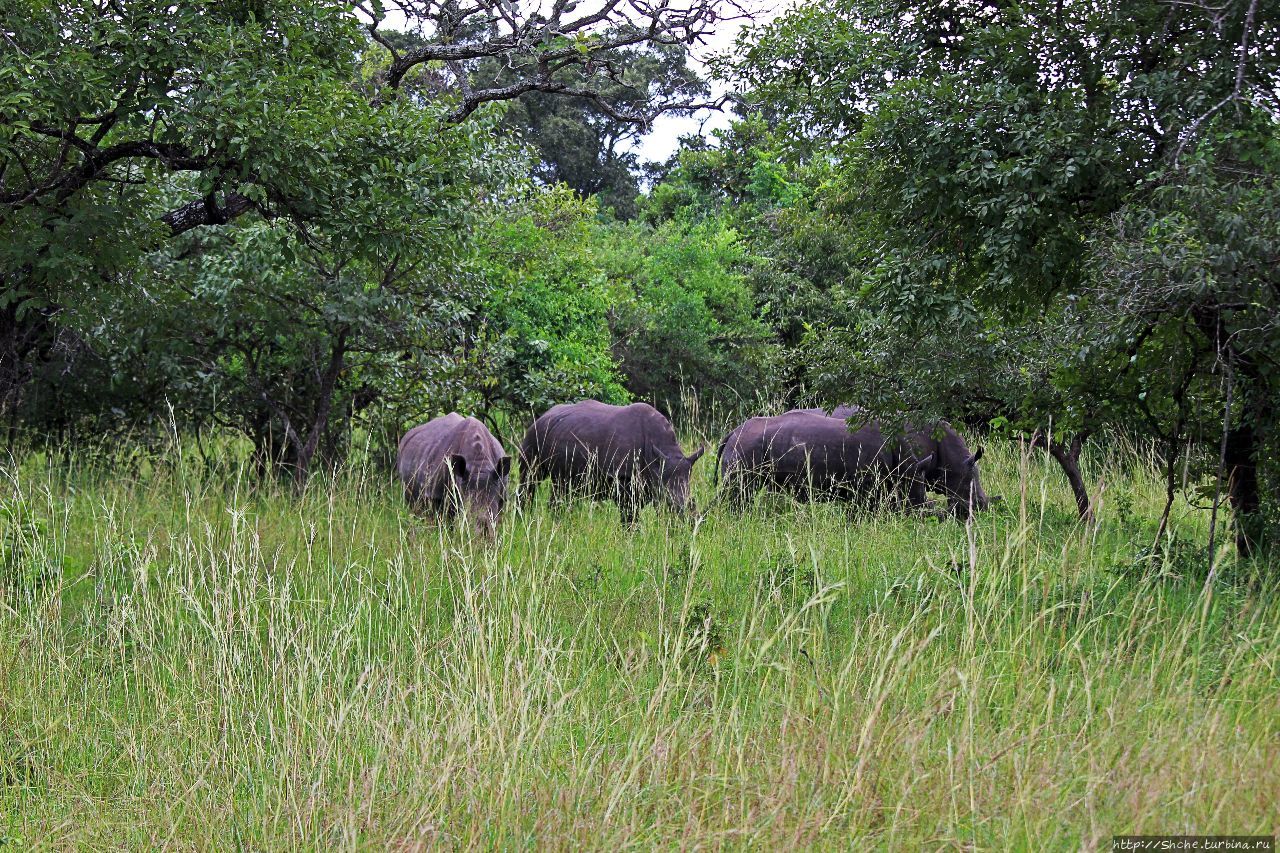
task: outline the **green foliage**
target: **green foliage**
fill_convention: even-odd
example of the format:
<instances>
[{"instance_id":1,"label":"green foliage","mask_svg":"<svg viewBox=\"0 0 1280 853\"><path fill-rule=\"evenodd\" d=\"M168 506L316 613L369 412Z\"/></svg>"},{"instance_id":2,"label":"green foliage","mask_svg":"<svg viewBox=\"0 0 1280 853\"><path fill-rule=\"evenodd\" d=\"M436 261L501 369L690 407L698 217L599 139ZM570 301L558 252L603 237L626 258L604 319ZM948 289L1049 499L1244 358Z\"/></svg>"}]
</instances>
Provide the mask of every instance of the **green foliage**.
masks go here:
<instances>
[{"instance_id":1,"label":"green foliage","mask_svg":"<svg viewBox=\"0 0 1280 853\"><path fill-rule=\"evenodd\" d=\"M1228 490L1238 507L1245 502L1240 524L1251 543L1280 542L1280 472L1275 461L1280 442L1280 300L1280 273L1274 260L1280 256L1280 153L1273 130L1264 135L1236 134L1204 144L1174 181L1158 184L1141 202L1128 205L1095 237L1091 284L1080 297L1086 324L1095 330L1084 347L1083 366L1071 377L1076 383L1110 381L1119 388L1113 397L1129 402L1149 422L1179 424L1187 435L1204 436L1213 453L1203 468L1216 472L1222 432L1227 431L1228 467L1247 460L1249 472L1231 471ZM1127 345L1133 352L1128 382L1116 382L1097 353L1114 352ZM1253 494L1239 490L1250 482L1254 478ZM1229 413L1225 393L1228 385L1232 393Z\"/></svg>"},{"instance_id":2,"label":"green foliage","mask_svg":"<svg viewBox=\"0 0 1280 853\"><path fill-rule=\"evenodd\" d=\"M639 112L650 99L693 102L707 95L707 85L688 63L688 53L683 45L661 44L615 49L601 58L615 69L613 82L600 88L602 97L611 107L607 112L593 99L564 97L544 92L531 92L510 105L503 115L503 127L530 145L536 154L533 177L548 184L564 183L585 198L595 196L602 210L611 211L617 218L630 219L637 214L641 165L633 146L648 129L646 125L620 120L616 115ZM486 85L507 85L521 70L492 62L482 64L472 75Z\"/></svg>"},{"instance_id":3,"label":"green foliage","mask_svg":"<svg viewBox=\"0 0 1280 853\"><path fill-rule=\"evenodd\" d=\"M476 274L488 294L475 316L475 345L465 353L460 383L478 390L471 407L484 412L494 407L514 412L539 411L558 401L588 397L621 401L633 396L651 400L668 409L680 409L684 390L695 387L701 403L733 405L752 394L768 377L772 352L743 275L753 261L736 231L720 222L667 222L656 227L599 220L594 202L583 202L565 185L547 190L521 189L479 226Z\"/></svg>"},{"instance_id":4,"label":"green foliage","mask_svg":"<svg viewBox=\"0 0 1280 853\"><path fill-rule=\"evenodd\" d=\"M919 8L907 16L892 4L855 0L833 6L801 6L759 36L738 68L784 129L804 135L844 130L838 194L869 239L883 243L862 287L903 320L946 321L961 297L1014 314L1033 308L1049 295L1081 279L1086 237L1099 218L1119 208L1125 197L1178 142L1180 133L1234 84L1235 63L1231 59L1245 10L1234 6L1219 31L1198 8L1175 9L1144 0L1106 4L1087 14L1057 17L1052 3L996 10ZM1201 57L1210 74L1188 71L1188 56ZM1153 99L1165 110L1158 117L1140 105ZM1149 37L1163 26L1167 37L1157 45ZM1084 47L1103 33L1097 49Z\"/></svg>"},{"instance_id":5,"label":"green foliage","mask_svg":"<svg viewBox=\"0 0 1280 853\"><path fill-rule=\"evenodd\" d=\"M677 163L647 197L643 216L650 222L717 220L734 228L750 257L742 268L748 288L778 354L768 379L769 389L801 396L813 385L810 357L799 348L813 323L831 318L834 289L841 285L856 264L855 245L848 239L846 223L826 209L830 191L830 165L819 159L807 161L788 149L783 139L757 113L716 134L718 146L690 143L680 152Z\"/></svg>"},{"instance_id":6,"label":"green foliage","mask_svg":"<svg viewBox=\"0 0 1280 853\"><path fill-rule=\"evenodd\" d=\"M452 234L483 179L477 152L492 146L484 125L450 126L441 105L402 100L374 103L352 86L352 73L365 40L347 4L196 4L174 9L133 4L115 14L72 0L7 10L0 74L19 84L0 115L0 171L5 189L0 217L0 274L9 311L2 329L7 358L0 407L33 429L99 437L118 424L134 428L175 415L184 423L207 424L215 416L277 445L270 459L297 457L333 401L319 378L338 338L348 347L386 351L389 328L413 319L403 280L427 275L427 261L446 268L459 253ZM194 199L193 221L216 223L233 204L259 213L202 234L160 215L186 211ZM363 367L346 365L338 410L352 401ZM501 157L483 159L490 175ZM411 347L409 331L397 348ZM187 232L166 242L170 230Z\"/></svg>"},{"instance_id":7,"label":"green foliage","mask_svg":"<svg viewBox=\"0 0 1280 853\"><path fill-rule=\"evenodd\" d=\"M497 150L482 124L441 127L431 109L395 107L380 113L377 129L352 127L352 139L335 142L336 149L351 152L361 138L388 151L411 144L413 156L381 156L377 169L348 164L361 175L349 184L344 216L337 210L305 222L245 218L230 226L184 234L150 255L128 282L141 299L124 301L115 290L97 290L63 313L63 325L78 330L109 362L114 383L132 386L137 394L83 428L100 431L114 420L136 426L158 416L192 427L227 426L250 437L262 464L304 476L315 457L331 462L342 458L353 418L380 400L384 410L422 402L421 388L439 372L431 359L449 348L450 331L473 305L453 285L469 251L467 237L478 187L503 178L490 167ZM343 181L342 168L335 164L326 177Z\"/></svg>"},{"instance_id":8,"label":"green foliage","mask_svg":"<svg viewBox=\"0 0 1280 853\"><path fill-rule=\"evenodd\" d=\"M89 2L19 2L5 7L6 49L0 59L0 79L8 80L0 107L0 160L4 181L0 270L21 270L49 302L68 298L106 272L127 269L155 240L162 226L155 220L175 199L167 184L180 174L184 200L236 189L260 203L293 213L337 217L337 209L379 177L366 167L380 155L379 111L351 91L347 75L362 40L356 22L341 2L266 3L238 12L223 4L187 4L179 8L134 3L110 15ZM348 147L353 139L368 143L364 149Z\"/></svg>"},{"instance_id":9,"label":"green foliage","mask_svg":"<svg viewBox=\"0 0 1280 853\"><path fill-rule=\"evenodd\" d=\"M773 353L767 326L760 320L745 274L754 260L736 230L719 220L695 222L672 220L655 227L642 225L604 225L599 234L611 283L612 306L610 317L614 352L629 391L670 410L682 407L681 394L688 388L696 388L700 403L709 407L737 408L753 400L769 379Z\"/></svg>"},{"instance_id":10,"label":"green foliage","mask_svg":"<svg viewBox=\"0 0 1280 853\"><path fill-rule=\"evenodd\" d=\"M597 253L595 203L578 199L564 184L545 190L525 187L514 204L494 209L478 227L476 274L484 284L485 296L475 316L478 326L473 354L480 400L472 408L483 412L496 405L515 412L540 412L557 402L588 397L621 403L625 398L610 351L607 281Z\"/></svg>"},{"instance_id":11,"label":"green foliage","mask_svg":"<svg viewBox=\"0 0 1280 853\"><path fill-rule=\"evenodd\" d=\"M1274 211L1259 205L1242 216L1240 197L1274 198L1274 82L1280 71L1274 3L1230 2L1220 9L1137 0L1118 0L1069 12L1050 2L995 7L881 3L877 0L849 0L835 4L802 4L750 38L735 71L754 90L748 95L794 151L834 165L817 207L846 222L852 270L830 320L810 334L821 364L818 382L831 398L995 420L1029 431L1052 422L1076 431L1116 424L1160 441L1170 456L1191 440L1216 449L1221 430L1206 422L1222 409L1221 370L1234 372L1240 405L1234 426L1228 423L1233 502L1244 528L1257 527L1261 499L1252 477L1276 422L1275 387L1258 359L1236 350L1273 351L1276 267L1248 259L1275 256L1277 243L1269 226L1248 237L1243 222L1273 222ZM1195 206L1192 217L1171 217L1171 206Z\"/></svg>"}]
</instances>

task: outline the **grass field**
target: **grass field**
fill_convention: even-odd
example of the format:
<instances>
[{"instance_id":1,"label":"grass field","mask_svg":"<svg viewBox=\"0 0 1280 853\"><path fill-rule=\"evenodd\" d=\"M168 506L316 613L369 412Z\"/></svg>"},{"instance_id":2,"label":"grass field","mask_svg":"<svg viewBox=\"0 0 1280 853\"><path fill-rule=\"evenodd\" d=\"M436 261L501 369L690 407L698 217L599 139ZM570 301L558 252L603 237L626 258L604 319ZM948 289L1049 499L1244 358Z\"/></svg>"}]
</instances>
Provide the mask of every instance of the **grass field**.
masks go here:
<instances>
[{"instance_id":1,"label":"grass field","mask_svg":"<svg viewBox=\"0 0 1280 853\"><path fill-rule=\"evenodd\" d=\"M837 507L766 500L744 516L713 509L696 525L647 510L637 531L624 530L612 505L511 514L491 547L410 517L386 476L354 468L298 497L229 471L209 475L187 458L127 475L32 457L3 467L4 560L0 567L0 848L360 849L650 847L1097 848L1121 832L1275 833L1280 805L1280 592L1230 561L1206 584L1204 550L1179 546L1164 569L1143 562L1164 492L1152 462L1129 450L1089 459L1088 477L1105 488L1099 525L1079 527L1059 472L1011 445L992 445L983 464L985 484L1007 500L971 525L903 517L851 518ZM1186 541L1205 542L1209 514L1178 503L1173 530ZM700 464L695 495L705 507L713 494L710 464Z\"/></svg>"}]
</instances>

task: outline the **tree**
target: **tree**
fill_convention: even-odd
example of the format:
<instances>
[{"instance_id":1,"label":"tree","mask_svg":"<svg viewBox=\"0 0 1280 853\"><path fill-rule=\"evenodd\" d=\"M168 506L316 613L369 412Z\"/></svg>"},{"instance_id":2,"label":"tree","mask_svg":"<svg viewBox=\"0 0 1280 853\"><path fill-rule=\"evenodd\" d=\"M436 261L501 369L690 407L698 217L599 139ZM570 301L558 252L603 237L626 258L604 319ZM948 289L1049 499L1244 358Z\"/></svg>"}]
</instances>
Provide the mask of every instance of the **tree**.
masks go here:
<instances>
[{"instance_id":1,"label":"tree","mask_svg":"<svg viewBox=\"0 0 1280 853\"><path fill-rule=\"evenodd\" d=\"M1099 319L1091 346L1115 350L1126 341L1143 340L1139 353L1153 360L1127 398L1157 434L1158 424L1181 423L1185 434L1199 438L1209 449L1208 467L1227 477L1221 485L1237 512L1237 548L1243 555L1280 541L1280 471L1275 463L1280 446L1280 174L1280 141L1269 126L1258 135L1265 141L1260 151L1250 137L1207 140L1189 157L1177 181L1157 185L1142 200L1117 213L1095 239L1094 274L1082 297ZM1164 400L1182 404L1178 419L1160 415L1157 408ZM1170 389L1160 387L1171 375L1182 377ZM1179 431L1166 428L1166 440L1179 440Z\"/></svg>"},{"instance_id":2,"label":"tree","mask_svg":"<svg viewBox=\"0 0 1280 853\"><path fill-rule=\"evenodd\" d=\"M441 95L454 102L445 119L459 122L485 104L540 92L586 98L617 121L646 125L665 110L694 108L687 98L672 104L637 95L616 60L617 52L645 45L668 46L695 42L709 34L716 15L710 3L644 5L625 11L613 0L591 13L574 16L572 1L558 0L547 13L486 1L466 7L431 0L391 4L419 31L431 33L407 47L386 28L386 5L318 0L302 4L258 1L173 8L74 1L47 3L28 0L9 6L0 34L9 48L0 74L12 84L3 102L3 223L23 211L59 209L83 195L108 196L117 228L138 218L124 216L150 184L171 174L198 173L200 197L164 211L159 219L175 234L203 224L219 224L258 207L306 213L310 184L300 179L320 165L310 154L310 144L330 128L391 103L416 70L431 62L454 68L469 60L500 59L513 78L477 88L466 73L437 72ZM365 47L361 30L386 50L390 60L372 88L372 103L359 104L349 96L354 57ZM609 92L622 93L625 102L613 104Z\"/></svg>"},{"instance_id":3,"label":"tree","mask_svg":"<svg viewBox=\"0 0 1280 853\"><path fill-rule=\"evenodd\" d=\"M685 391L697 389L697 405L735 412L769 389L776 355L767 326L761 319L745 275L755 261L737 232L723 221L709 219L698 222L672 220L655 227L638 223L605 225L599 238L612 289L610 320L613 352L629 392L671 412L684 408Z\"/></svg>"},{"instance_id":4,"label":"tree","mask_svg":"<svg viewBox=\"0 0 1280 853\"><path fill-rule=\"evenodd\" d=\"M609 306L611 293L602 256L604 239L598 230L596 202L579 198L564 184L544 188L522 182L513 187L504 202L487 211L477 235L473 273L484 293L470 316L462 345L455 350L456 390L468 410L485 417L500 411L523 416L540 413L559 401L588 397L621 403L627 399L610 346Z\"/></svg>"},{"instance_id":5,"label":"tree","mask_svg":"<svg viewBox=\"0 0 1280 853\"><path fill-rule=\"evenodd\" d=\"M831 316L833 292L850 276L859 257L848 239L846 219L831 214L826 191L831 176L829 160L810 151L796 151L758 114L752 114L715 133L715 145L699 137L686 140L663 178L646 197L641 216L650 224L708 222L733 229L746 252L739 266L761 322L767 326L779 357L773 359L768 391L797 402L813 393L810 355L802 345L810 328Z\"/></svg>"},{"instance_id":6,"label":"tree","mask_svg":"<svg viewBox=\"0 0 1280 853\"><path fill-rule=\"evenodd\" d=\"M428 141L421 133L421 124L435 125L430 107L421 107L415 123L407 114L385 129L385 145L415 139L416 147L365 193L351 196L341 216L302 224L290 219L246 218L224 229L200 229L171 240L131 271L127 287L94 290L65 310L64 325L79 330L95 351L105 353L114 376L147 392L117 403L118 413L93 419L89 426L100 433L113 422L144 423L167 402L166 416L185 427L225 426L250 438L260 468L287 474L303 484L319 460L334 462L342 459L353 419L372 406L404 395L405 386L430 388L442 357L458 339L455 330L481 297L468 291L461 270L470 256L469 231L479 196L503 177L493 165L511 157L481 125L457 127ZM136 299L120 299L121 289L138 295Z\"/></svg>"},{"instance_id":7,"label":"tree","mask_svg":"<svg viewBox=\"0 0 1280 853\"><path fill-rule=\"evenodd\" d=\"M262 0L168 6L95 0L17 0L5 5L0 30L0 313L3 413L17 417L32 377L48 374L42 363L65 333L60 320L93 289L128 285L147 254L197 227L222 227L248 214L356 236L377 228L376 198L400 179L400 162L419 148L452 138L451 130L485 104L539 91L588 99L616 120L645 124L667 109L689 107L642 98L615 107L601 90L622 82L609 52L647 45L693 44L708 33L716 15L709 0L628 6L609 0L592 12L575 14L570 0L523 10L509 3L400 2L390 6L424 37L402 50L388 27L388 5L324 0L290 3ZM500 86L473 87L461 64L488 58L517 70L515 79ZM357 208L373 213L363 222L350 215Z\"/></svg>"},{"instance_id":8,"label":"tree","mask_svg":"<svg viewBox=\"0 0 1280 853\"><path fill-rule=\"evenodd\" d=\"M1103 306L1131 309L1137 302L1100 298L1114 288L1104 248L1117 222L1167 222L1168 200L1193 185L1214 186L1220 203L1249 196L1272 180L1280 53L1274 2L1235 0L1219 7L1129 0L1075 7L1058 3L937 5L850 0L836 5L802 6L759 35L739 71L790 136L809 141L822 134L837 140L839 186L832 192L863 258L855 299L879 316L883 330L911 341L940 328L957 340L1064 320L1081 323L1083 348L1052 347L1060 356L1049 373L1057 393L1036 414L1070 432L1111 417L1174 448L1187 436L1184 412L1219 400L1223 347L1241 316L1236 292L1205 275L1196 307L1165 301L1167 311L1103 316ZM1242 430L1228 430L1229 490L1242 531L1241 552L1251 552L1263 500L1252 485L1264 455L1255 437L1273 432L1273 413L1258 401L1274 393L1265 370L1234 370ZM1263 311L1276 311L1275 296L1260 265L1240 271ZM1189 173L1192 151L1215 178L1207 184ZM1242 251L1229 240L1216 240L1223 262ZM1160 246L1170 259L1187 254L1177 241ZM960 345L952 364L982 349ZM1152 294L1171 293L1169 287L1147 280Z\"/></svg>"},{"instance_id":9,"label":"tree","mask_svg":"<svg viewBox=\"0 0 1280 853\"><path fill-rule=\"evenodd\" d=\"M618 218L629 219L637 214L641 166L633 146L651 127L614 116L590 99L562 97L534 91L513 102L502 118L503 127L531 144L537 156L533 174L544 183L564 183L584 197L593 196ZM614 80L600 87L601 96L612 105L634 112L653 98L665 103L706 101L709 94L705 81L689 66L686 45L655 44L615 50L601 57L617 69ZM483 63L472 77L491 76L495 82L509 81L519 73L498 62Z\"/></svg>"},{"instance_id":10,"label":"tree","mask_svg":"<svg viewBox=\"0 0 1280 853\"><path fill-rule=\"evenodd\" d=\"M502 129L530 145L535 152L534 177L548 184L565 183L584 197L596 196L619 217L626 219L635 215L641 167L634 151L627 148L652 129L652 120L662 111L685 115L697 107L711 106L707 84L689 64L688 43L663 40L635 42L638 32L635 23L615 23L600 36L605 46L595 56L594 67L602 71L588 90L579 85L583 70L572 64L550 70L548 83L516 95L503 112ZM471 92L507 90L538 74L538 58L505 55L449 62L443 73L405 78L401 89L427 89L434 95L459 83ZM378 38L401 56L430 45L432 40L418 32L386 31ZM474 18L458 25L458 38L475 41L486 36L485 21Z\"/></svg>"}]
</instances>

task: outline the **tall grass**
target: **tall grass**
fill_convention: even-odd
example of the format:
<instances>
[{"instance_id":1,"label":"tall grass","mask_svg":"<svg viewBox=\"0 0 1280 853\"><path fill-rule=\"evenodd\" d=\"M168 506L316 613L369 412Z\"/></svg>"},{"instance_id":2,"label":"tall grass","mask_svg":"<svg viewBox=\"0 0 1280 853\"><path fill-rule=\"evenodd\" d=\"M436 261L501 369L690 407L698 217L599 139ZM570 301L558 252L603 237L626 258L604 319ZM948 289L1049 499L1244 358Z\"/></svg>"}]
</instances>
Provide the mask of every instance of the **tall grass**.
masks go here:
<instances>
[{"instance_id":1,"label":"tall grass","mask_svg":"<svg viewBox=\"0 0 1280 853\"><path fill-rule=\"evenodd\" d=\"M1080 527L1056 471L1012 446L988 449L983 479L1007 500L971 525L895 516L849 517L840 507L763 500L742 516L717 507L695 524L648 509L636 531L621 527L614 506L582 504L510 514L493 545L409 516L394 485L368 470L350 469L298 496L257 485L236 469L209 476L184 459L131 476L32 456L7 466L1 493L5 523L0 579L0 847L139 848L732 847L1092 848L1130 832L1274 833L1280 794L1280 607L1273 585L1230 570L1205 583L1202 555L1185 548L1161 564L1142 561L1163 496L1153 462L1130 450L1090 461L1089 477L1105 486L1100 524ZM1204 515L1179 505L1174 531L1188 541L1204 541ZM711 465L701 465L695 497L711 506Z\"/></svg>"}]
</instances>

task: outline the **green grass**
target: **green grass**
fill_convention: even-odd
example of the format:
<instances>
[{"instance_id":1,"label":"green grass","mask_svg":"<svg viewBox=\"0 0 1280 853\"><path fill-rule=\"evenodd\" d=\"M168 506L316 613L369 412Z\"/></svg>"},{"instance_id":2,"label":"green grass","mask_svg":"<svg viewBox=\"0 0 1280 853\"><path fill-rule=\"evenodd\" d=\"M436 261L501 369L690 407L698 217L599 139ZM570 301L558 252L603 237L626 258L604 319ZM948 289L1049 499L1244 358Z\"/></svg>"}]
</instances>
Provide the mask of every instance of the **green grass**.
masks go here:
<instances>
[{"instance_id":1,"label":"green grass","mask_svg":"<svg viewBox=\"0 0 1280 853\"><path fill-rule=\"evenodd\" d=\"M4 469L4 559L0 566L0 848L133 848L738 847L1071 848L1104 846L1113 833L1276 832L1280 779L1280 595L1231 563L1206 585L1203 553L1184 547L1160 574L1141 562L1163 494L1152 464L1131 451L1091 460L1088 475L1106 489L1098 526L1080 527L1056 470L1010 446L989 448L983 478L1006 502L971 525L890 516L849 518L839 507L764 500L745 516L714 509L696 526L647 509L638 530L625 530L609 504L511 514L492 547L410 517L391 481L354 469L297 497L231 473L203 475L189 459L127 475L31 456ZM1206 541L1207 514L1178 504L1174 531L1187 542ZM709 503L711 465L701 465L695 497Z\"/></svg>"}]
</instances>

